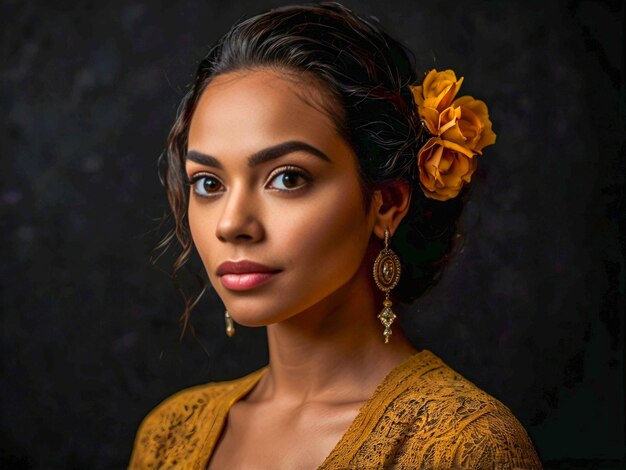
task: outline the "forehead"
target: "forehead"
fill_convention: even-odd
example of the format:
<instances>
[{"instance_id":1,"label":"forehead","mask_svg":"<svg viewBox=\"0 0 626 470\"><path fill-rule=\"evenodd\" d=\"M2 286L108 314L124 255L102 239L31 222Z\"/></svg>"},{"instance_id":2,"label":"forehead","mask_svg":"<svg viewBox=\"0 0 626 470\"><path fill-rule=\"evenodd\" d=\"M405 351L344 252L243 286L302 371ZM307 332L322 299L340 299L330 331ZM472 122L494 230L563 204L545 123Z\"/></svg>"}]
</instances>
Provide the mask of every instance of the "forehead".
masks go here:
<instances>
[{"instance_id":1,"label":"forehead","mask_svg":"<svg viewBox=\"0 0 626 470\"><path fill-rule=\"evenodd\" d=\"M232 72L220 75L214 78L205 89L196 107L189 129L189 148L208 148L216 153L242 147L252 151L256 147L291 139L296 139L331 145L336 144L341 140L333 121L323 107L328 100L323 95L318 86L308 80L297 80L293 75L267 69Z\"/></svg>"}]
</instances>

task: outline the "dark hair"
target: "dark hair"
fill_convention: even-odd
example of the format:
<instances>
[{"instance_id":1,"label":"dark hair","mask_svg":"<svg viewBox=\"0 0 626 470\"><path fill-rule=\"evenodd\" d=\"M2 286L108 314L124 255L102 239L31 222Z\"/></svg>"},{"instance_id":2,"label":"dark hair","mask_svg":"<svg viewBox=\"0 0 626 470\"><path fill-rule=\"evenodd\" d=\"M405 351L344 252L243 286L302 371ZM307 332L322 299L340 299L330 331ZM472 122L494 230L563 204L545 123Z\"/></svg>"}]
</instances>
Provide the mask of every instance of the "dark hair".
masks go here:
<instances>
[{"instance_id":1,"label":"dark hair","mask_svg":"<svg viewBox=\"0 0 626 470\"><path fill-rule=\"evenodd\" d=\"M338 131L351 146L357 156L365 203L368 208L373 190L397 179L409 181L414 189L409 210L391 241L391 245L402 261L402 274L400 282L393 292L395 299L409 304L438 280L443 262L451 251L457 220L463 205L460 197L443 202L426 198L419 187L416 152L424 142L421 124L409 85L418 83L413 56L403 45L389 36L376 24L360 17L338 3L325 2L276 8L240 22L221 38L199 65L193 83L181 102L175 123L168 137L167 151L161 158L161 180L166 190L175 226L157 248L166 250L177 239L182 249L174 263L172 278L187 261L193 246L187 218L188 193L185 185L184 166L189 125L197 103L204 89L215 76L229 72L271 67L288 75L311 78L332 101L325 109L336 125ZM203 293L204 287L198 295L186 296L183 317L186 325L190 311Z\"/></svg>"}]
</instances>

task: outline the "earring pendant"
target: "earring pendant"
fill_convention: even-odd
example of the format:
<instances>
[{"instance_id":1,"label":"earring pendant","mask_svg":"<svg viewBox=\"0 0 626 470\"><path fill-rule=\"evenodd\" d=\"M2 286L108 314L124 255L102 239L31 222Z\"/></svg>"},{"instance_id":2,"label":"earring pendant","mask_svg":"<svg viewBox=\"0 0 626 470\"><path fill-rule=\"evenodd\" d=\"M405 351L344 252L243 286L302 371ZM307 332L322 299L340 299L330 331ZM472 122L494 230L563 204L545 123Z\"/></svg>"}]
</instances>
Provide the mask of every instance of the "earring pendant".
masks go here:
<instances>
[{"instance_id":1,"label":"earring pendant","mask_svg":"<svg viewBox=\"0 0 626 470\"><path fill-rule=\"evenodd\" d=\"M392 302L389 297L389 293L399 282L401 271L401 265L399 257L389 247L389 230L385 229L385 246L378 255L374 263L373 272L374 279L379 289L385 292L385 299L383 302L383 308L379 314L378 317L384 327L383 334L385 338L385 343L389 343L389 338L392 333L391 326L396 318L396 316L392 309Z\"/></svg>"},{"instance_id":2,"label":"earring pendant","mask_svg":"<svg viewBox=\"0 0 626 470\"><path fill-rule=\"evenodd\" d=\"M234 322L228 311L229 310L225 310L225 315L224 313L225 321L225 330L228 337L232 337L235 333L235 329Z\"/></svg>"},{"instance_id":3,"label":"earring pendant","mask_svg":"<svg viewBox=\"0 0 626 470\"><path fill-rule=\"evenodd\" d=\"M389 343L389 337L392 333L391 326L396 318L396 316L392 309L391 310L392 303L387 297L383 302L384 307L378 316L379 319L385 328L384 329L383 334L385 338L385 343Z\"/></svg>"}]
</instances>

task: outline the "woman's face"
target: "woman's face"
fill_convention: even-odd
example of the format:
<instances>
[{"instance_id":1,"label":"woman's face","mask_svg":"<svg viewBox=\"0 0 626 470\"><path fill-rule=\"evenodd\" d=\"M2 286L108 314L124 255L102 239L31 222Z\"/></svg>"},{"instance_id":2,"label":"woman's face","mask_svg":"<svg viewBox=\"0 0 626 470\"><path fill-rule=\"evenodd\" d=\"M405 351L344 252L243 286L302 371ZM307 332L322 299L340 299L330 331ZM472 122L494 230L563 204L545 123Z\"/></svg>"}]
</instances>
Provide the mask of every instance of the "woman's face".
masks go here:
<instances>
[{"instance_id":1,"label":"woman's face","mask_svg":"<svg viewBox=\"0 0 626 470\"><path fill-rule=\"evenodd\" d=\"M293 90L316 90L303 80L298 83L281 78L279 71L261 70L228 73L214 78L202 95L193 116L189 131L186 173L191 182L188 215L193 239L212 284L235 320L243 325L258 326L278 322L320 305L331 296L346 290L341 288L354 280L363 262L374 225L374 211L365 212L354 153L338 133L332 121L326 114L302 100Z\"/></svg>"}]
</instances>

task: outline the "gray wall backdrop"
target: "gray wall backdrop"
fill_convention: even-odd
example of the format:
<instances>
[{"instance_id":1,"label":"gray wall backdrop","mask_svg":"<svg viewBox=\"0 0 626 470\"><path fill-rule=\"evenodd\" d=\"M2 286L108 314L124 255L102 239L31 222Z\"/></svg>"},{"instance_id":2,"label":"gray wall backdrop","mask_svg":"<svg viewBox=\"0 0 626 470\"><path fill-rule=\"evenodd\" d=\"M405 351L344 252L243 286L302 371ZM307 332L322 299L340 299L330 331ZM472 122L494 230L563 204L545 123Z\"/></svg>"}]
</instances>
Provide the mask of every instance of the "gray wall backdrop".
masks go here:
<instances>
[{"instance_id":1,"label":"gray wall backdrop","mask_svg":"<svg viewBox=\"0 0 626 470\"><path fill-rule=\"evenodd\" d=\"M240 328L234 339L225 338L220 300L210 292L194 314L195 336L178 341L181 301L166 275L148 263L151 248L159 237L155 222L167 208L155 167L178 103L198 61L235 20L287 2L267 1L144 2L140 1L32 2L17 0L1 2L0 138L2 154L0 175L1 293L1 341L0 468L124 468L140 418L167 395L194 384L237 377L266 364L264 330ZM623 254L624 172L624 3L619 1L457 2L345 1L357 13L377 16L385 28L415 50L421 70L452 68L465 77L462 94L471 94L488 102L498 141L481 160L463 218L464 245L438 285L404 313L403 322L415 345L437 353L452 367L509 406L527 428L547 468L624 468L624 263Z\"/></svg>"}]
</instances>

